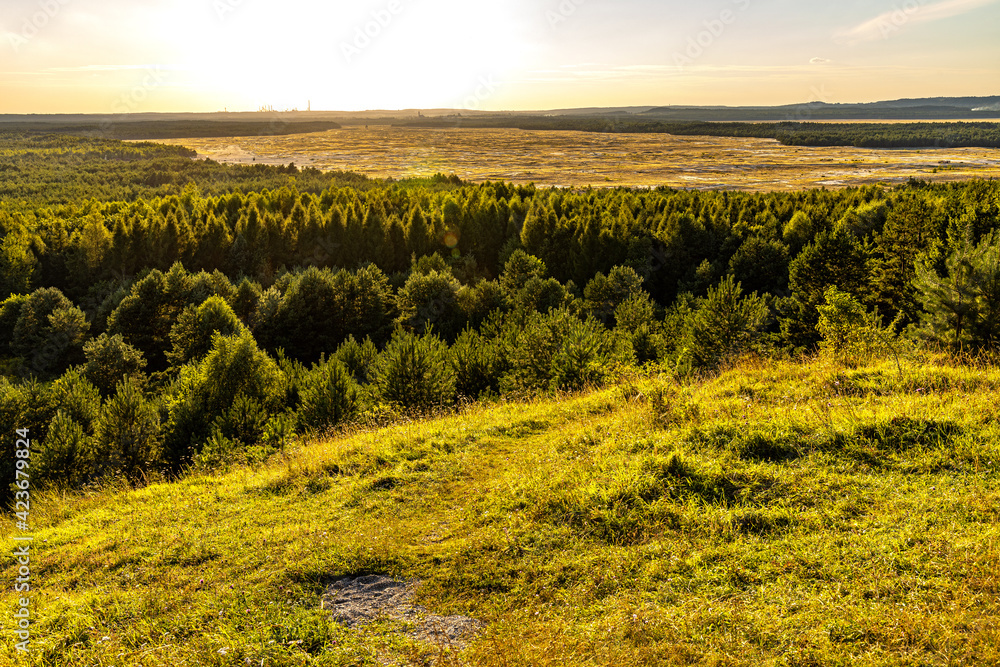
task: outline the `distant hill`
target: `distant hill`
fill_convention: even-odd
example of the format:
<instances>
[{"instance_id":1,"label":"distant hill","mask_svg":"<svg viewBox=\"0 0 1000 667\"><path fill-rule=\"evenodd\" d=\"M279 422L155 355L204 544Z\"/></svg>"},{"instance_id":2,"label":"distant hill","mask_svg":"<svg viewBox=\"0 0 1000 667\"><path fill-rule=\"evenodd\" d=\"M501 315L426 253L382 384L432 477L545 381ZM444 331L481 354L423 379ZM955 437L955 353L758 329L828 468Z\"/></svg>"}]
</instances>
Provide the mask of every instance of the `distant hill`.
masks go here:
<instances>
[{"instance_id":1,"label":"distant hill","mask_svg":"<svg viewBox=\"0 0 1000 667\"><path fill-rule=\"evenodd\" d=\"M765 107L740 107L710 106L706 107L674 106L655 107L641 112L640 116L662 120L738 121L833 120L955 120L992 119L1000 116L1000 95L991 97L921 98L851 104L832 104L821 102Z\"/></svg>"}]
</instances>

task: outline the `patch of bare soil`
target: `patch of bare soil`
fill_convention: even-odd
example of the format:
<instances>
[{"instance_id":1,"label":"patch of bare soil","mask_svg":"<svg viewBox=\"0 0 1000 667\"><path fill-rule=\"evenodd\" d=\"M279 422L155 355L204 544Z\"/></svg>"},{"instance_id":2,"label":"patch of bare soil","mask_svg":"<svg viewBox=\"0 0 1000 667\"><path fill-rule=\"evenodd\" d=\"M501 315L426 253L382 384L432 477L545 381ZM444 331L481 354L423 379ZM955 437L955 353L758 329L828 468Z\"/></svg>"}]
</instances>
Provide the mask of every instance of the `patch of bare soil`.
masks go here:
<instances>
[{"instance_id":1,"label":"patch of bare soil","mask_svg":"<svg viewBox=\"0 0 1000 667\"><path fill-rule=\"evenodd\" d=\"M350 627L366 624L379 618L388 618L414 625L414 629L408 632L409 636L419 640L461 649L484 625L480 620L461 615L443 616L429 613L427 609L412 602L413 594L421 582L417 580L401 581L382 575L367 575L356 577L345 577L332 582L321 599L321 608L331 611L334 620Z\"/></svg>"}]
</instances>

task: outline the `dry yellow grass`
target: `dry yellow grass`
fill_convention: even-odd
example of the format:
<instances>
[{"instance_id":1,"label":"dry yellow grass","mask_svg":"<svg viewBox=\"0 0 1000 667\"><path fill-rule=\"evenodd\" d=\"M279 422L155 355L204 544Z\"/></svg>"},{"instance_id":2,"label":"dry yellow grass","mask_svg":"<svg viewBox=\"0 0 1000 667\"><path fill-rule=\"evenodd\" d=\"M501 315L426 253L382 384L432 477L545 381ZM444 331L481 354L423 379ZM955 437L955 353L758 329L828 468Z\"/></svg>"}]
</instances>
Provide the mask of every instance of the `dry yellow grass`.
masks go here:
<instances>
[{"instance_id":1,"label":"dry yellow grass","mask_svg":"<svg viewBox=\"0 0 1000 667\"><path fill-rule=\"evenodd\" d=\"M234 163L294 164L328 170L355 171L373 177L402 178L454 173L464 179L474 181L501 180L545 186L666 186L701 189L788 190L825 186L832 188L883 182L895 185L912 177L932 181L953 181L1000 176L1000 152L986 148L881 150L844 147L788 147L769 139L675 136L660 134L608 134L562 131L531 131L511 129L429 129L376 126L354 127L304 135L163 140L198 150L199 157Z\"/></svg>"}]
</instances>

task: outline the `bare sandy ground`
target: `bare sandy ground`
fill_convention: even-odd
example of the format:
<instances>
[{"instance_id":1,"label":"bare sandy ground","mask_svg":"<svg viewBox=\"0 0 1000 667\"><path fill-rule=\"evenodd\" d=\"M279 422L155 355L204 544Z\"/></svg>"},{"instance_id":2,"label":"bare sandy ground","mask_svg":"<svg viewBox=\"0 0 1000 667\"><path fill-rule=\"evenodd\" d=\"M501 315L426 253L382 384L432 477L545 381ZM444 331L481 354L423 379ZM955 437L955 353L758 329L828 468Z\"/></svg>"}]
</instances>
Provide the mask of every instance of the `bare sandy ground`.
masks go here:
<instances>
[{"instance_id":1,"label":"bare sandy ground","mask_svg":"<svg viewBox=\"0 0 1000 667\"><path fill-rule=\"evenodd\" d=\"M408 634L416 639L459 649L484 625L478 620L461 615L443 616L428 613L427 609L412 603L412 596L420 581L399 581L383 575L369 575L342 578L329 585L321 601L321 608L331 611L334 620L349 627L366 624L379 618L388 618L410 624L414 627Z\"/></svg>"},{"instance_id":2,"label":"bare sandy ground","mask_svg":"<svg viewBox=\"0 0 1000 667\"><path fill-rule=\"evenodd\" d=\"M330 170L354 171L374 177L402 178L452 173L471 181L500 180L556 187L653 187L662 185L695 189L789 190L813 187L841 187L877 183L896 184L912 177L933 182L1000 177L1000 149L881 149L789 147L768 139L682 137L659 134L604 134L577 132L494 129L429 129L374 126L354 127L302 135L183 139L164 140L195 149L201 157L234 164L286 164Z\"/></svg>"}]
</instances>

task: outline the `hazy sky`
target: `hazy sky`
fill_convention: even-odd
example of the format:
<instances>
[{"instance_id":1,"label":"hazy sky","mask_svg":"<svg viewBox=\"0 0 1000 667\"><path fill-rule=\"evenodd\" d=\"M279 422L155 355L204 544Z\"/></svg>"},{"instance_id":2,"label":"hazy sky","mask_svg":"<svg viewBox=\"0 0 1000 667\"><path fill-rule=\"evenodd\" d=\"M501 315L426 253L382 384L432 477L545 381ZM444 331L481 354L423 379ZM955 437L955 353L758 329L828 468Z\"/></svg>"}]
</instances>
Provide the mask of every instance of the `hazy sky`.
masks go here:
<instances>
[{"instance_id":1,"label":"hazy sky","mask_svg":"<svg viewBox=\"0 0 1000 667\"><path fill-rule=\"evenodd\" d=\"M669 104L781 104L813 101L856 102L910 97L1000 95L1000 0L712 0L705 2L670 0L323 0L2 0L0 11L0 113L255 110L260 107L352 110L451 107L495 110Z\"/></svg>"}]
</instances>

